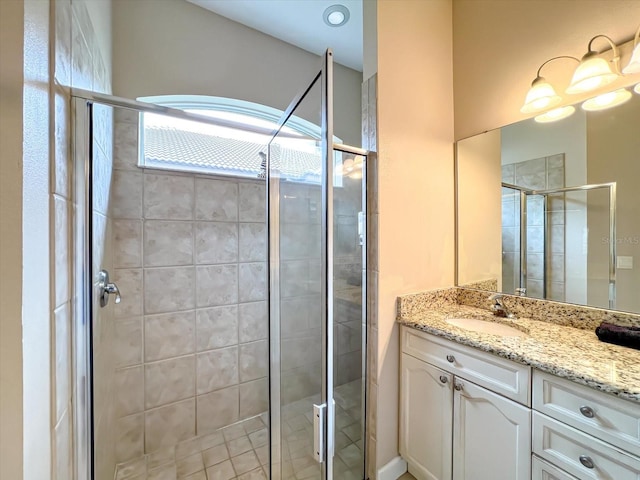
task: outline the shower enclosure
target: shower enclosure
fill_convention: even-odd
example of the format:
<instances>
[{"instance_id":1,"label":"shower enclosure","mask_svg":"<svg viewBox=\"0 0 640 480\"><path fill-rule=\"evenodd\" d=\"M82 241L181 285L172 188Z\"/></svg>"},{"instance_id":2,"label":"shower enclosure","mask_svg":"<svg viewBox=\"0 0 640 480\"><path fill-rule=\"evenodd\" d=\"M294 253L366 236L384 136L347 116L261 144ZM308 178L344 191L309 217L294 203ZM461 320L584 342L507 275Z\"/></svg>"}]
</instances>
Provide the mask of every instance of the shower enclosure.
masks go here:
<instances>
[{"instance_id":1,"label":"shower enclosure","mask_svg":"<svg viewBox=\"0 0 640 480\"><path fill-rule=\"evenodd\" d=\"M164 479L364 479L365 291L365 204L366 151L340 144L332 129L332 53L328 51L310 85L294 100L273 129L80 90L73 90L76 211L75 216L76 287L75 374L79 403L75 421L77 442L86 446L86 471L95 480ZM113 143L95 142L110 135L95 130L110 125ZM154 127L153 118L170 119L168 124ZM317 128L299 129L301 118Z\"/></svg>"},{"instance_id":2,"label":"shower enclosure","mask_svg":"<svg viewBox=\"0 0 640 480\"><path fill-rule=\"evenodd\" d=\"M502 187L503 249L503 288L505 292L558 301L586 304L589 296L589 304L615 309L616 302L616 182L609 183L542 189L534 189L503 182ZM597 244L588 246L588 236L602 239ZM565 248L567 244L581 246L570 251Z\"/></svg>"}]
</instances>

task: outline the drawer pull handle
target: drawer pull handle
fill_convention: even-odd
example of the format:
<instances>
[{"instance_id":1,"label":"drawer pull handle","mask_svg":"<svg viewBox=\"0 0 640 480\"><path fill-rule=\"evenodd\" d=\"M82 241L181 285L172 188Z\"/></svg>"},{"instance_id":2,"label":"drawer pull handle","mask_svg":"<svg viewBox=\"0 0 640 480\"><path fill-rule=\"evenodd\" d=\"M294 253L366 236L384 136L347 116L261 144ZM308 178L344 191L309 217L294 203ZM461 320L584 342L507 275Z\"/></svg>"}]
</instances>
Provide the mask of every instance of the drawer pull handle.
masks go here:
<instances>
[{"instance_id":1,"label":"drawer pull handle","mask_svg":"<svg viewBox=\"0 0 640 480\"><path fill-rule=\"evenodd\" d=\"M445 375L441 375L439 378L439 380L442 382L440 383L446 384L448 380L448 379Z\"/></svg>"},{"instance_id":2,"label":"drawer pull handle","mask_svg":"<svg viewBox=\"0 0 640 480\"><path fill-rule=\"evenodd\" d=\"M589 456L581 455L579 459L582 465L587 468L592 469L596 466L595 465L593 461Z\"/></svg>"},{"instance_id":3,"label":"drawer pull handle","mask_svg":"<svg viewBox=\"0 0 640 480\"><path fill-rule=\"evenodd\" d=\"M454 363L455 361L455 357L452 355L448 355L447 354L446 359L449 363Z\"/></svg>"},{"instance_id":4,"label":"drawer pull handle","mask_svg":"<svg viewBox=\"0 0 640 480\"><path fill-rule=\"evenodd\" d=\"M579 409L582 415L588 418L593 418L595 415L594 411L591 407L587 406L581 406L580 409Z\"/></svg>"},{"instance_id":5,"label":"drawer pull handle","mask_svg":"<svg viewBox=\"0 0 640 480\"><path fill-rule=\"evenodd\" d=\"M462 391L463 389L463 384L459 382L456 382L454 386L455 390L458 391Z\"/></svg>"}]
</instances>

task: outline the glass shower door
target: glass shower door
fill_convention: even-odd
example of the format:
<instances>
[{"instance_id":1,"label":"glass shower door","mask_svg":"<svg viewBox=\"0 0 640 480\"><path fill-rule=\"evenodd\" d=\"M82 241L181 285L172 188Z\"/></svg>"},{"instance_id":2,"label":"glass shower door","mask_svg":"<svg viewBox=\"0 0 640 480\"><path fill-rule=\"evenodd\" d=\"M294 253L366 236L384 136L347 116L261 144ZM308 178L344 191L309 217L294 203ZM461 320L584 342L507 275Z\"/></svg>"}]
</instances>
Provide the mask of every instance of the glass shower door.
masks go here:
<instances>
[{"instance_id":1,"label":"glass shower door","mask_svg":"<svg viewBox=\"0 0 640 480\"><path fill-rule=\"evenodd\" d=\"M304 93L291 104L269 146L268 179L270 290L270 370L272 443L271 454L272 478L276 480L332 478L331 469L332 444L329 433L333 431L333 346L331 301L332 241L333 220L331 204L333 156L329 139L333 138L331 122L331 51L324 56L322 72L318 73ZM321 127L322 135L312 132L305 134L289 126L301 119Z\"/></svg>"}]
</instances>

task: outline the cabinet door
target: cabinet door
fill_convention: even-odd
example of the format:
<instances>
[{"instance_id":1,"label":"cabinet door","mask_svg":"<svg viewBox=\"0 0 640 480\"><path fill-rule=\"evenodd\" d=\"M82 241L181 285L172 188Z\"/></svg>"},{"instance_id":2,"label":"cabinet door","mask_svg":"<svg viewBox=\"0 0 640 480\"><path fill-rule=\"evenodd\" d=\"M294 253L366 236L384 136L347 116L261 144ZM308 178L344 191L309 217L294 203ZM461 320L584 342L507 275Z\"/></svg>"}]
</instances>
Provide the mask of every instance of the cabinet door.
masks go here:
<instances>
[{"instance_id":1,"label":"cabinet door","mask_svg":"<svg viewBox=\"0 0 640 480\"><path fill-rule=\"evenodd\" d=\"M451 480L452 454L452 410L453 406L452 375L406 354L402 354L401 361L400 453L409 465L409 471L419 480Z\"/></svg>"},{"instance_id":2,"label":"cabinet door","mask_svg":"<svg viewBox=\"0 0 640 480\"><path fill-rule=\"evenodd\" d=\"M454 408L453 480L529 480L531 476L531 414L530 410L514 402L471 383L455 378Z\"/></svg>"}]
</instances>

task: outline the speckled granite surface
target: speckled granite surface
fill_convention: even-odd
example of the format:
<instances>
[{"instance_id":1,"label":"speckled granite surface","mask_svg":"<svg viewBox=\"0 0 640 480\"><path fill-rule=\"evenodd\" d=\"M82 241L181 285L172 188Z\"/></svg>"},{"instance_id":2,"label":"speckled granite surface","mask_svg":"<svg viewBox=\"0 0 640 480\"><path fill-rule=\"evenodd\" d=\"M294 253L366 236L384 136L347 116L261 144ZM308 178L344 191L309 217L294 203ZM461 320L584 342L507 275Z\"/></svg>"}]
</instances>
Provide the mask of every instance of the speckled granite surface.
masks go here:
<instances>
[{"instance_id":1,"label":"speckled granite surface","mask_svg":"<svg viewBox=\"0 0 640 480\"><path fill-rule=\"evenodd\" d=\"M486 291L491 292L498 292L498 279L488 279L481 281L475 282L462 285L464 287L469 289L473 289Z\"/></svg>"},{"instance_id":2,"label":"speckled granite surface","mask_svg":"<svg viewBox=\"0 0 640 480\"><path fill-rule=\"evenodd\" d=\"M603 321L625 326L640 326L640 315L552 301L532 298L508 295L504 298L508 308L518 316L522 316L533 319L592 331ZM483 308L490 309L491 303L488 299L491 293L464 288L453 288L456 293L457 303Z\"/></svg>"},{"instance_id":3,"label":"speckled granite surface","mask_svg":"<svg viewBox=\"0 0 640 480\"><path fill-rule=\"evenodd\" d=\"M577 328L560 318L558 323L549 318L543 322L521 314L517 320L512 320L496 317L488 310L459 303L459 289L454 288L401 297L398 300L398 322L405 325L527 365L625 399L640 403L640 351L600 342L591 328ZM511 325L529 334L525 337L504 337L462 329L446 323L446 319L455 317L476 318ZM605 319L600 317L595 326Z\"/></svg>"}]
</instances>

